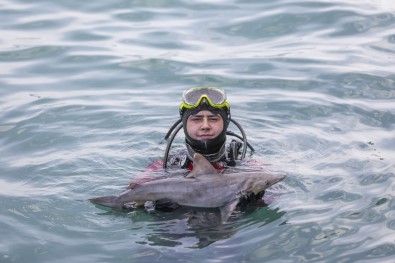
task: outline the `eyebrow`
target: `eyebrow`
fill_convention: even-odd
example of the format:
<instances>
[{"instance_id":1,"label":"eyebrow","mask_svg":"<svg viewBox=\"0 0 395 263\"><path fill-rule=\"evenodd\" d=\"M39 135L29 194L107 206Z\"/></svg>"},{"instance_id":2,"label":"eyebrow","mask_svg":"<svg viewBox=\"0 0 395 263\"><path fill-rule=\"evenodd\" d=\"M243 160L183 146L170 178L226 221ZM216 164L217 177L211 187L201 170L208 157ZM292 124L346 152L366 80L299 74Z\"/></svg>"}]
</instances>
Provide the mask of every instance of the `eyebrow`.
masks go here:
<instances>
[{"instance_id":1,"label":"eyebrow","mask_svg":"<svg viewBox=\"0 0 395 263\"><path fill-rule=\"evenodd\" d=\"M189 117L221 117L220 114L216 114L212 113L213 114L198 114L192 115Z\"/></svg>"}]
</instances>

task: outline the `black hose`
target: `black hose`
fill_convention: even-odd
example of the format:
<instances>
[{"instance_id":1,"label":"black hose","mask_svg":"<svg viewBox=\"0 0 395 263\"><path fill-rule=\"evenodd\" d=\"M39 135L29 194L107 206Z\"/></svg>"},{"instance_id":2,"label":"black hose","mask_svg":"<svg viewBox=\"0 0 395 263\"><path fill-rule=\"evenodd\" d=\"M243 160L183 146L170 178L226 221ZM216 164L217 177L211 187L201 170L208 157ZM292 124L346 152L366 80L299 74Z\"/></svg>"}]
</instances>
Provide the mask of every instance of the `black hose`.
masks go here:
<instances>
[{"instance_id":1,"label":"black hose","mask_svg":"<svg viewBox=\"0 0 395 263\"><path fill-rule=\"evenodd\" d=\"M166 169L167 167L167 163L168 157L170 150L171 145L175 137L179 131L183 126L181 118L180 120L179 118L172 126L167 133L163 139L168 140L163 161L163 168ZM238 135L231 131L227 131L226 134L229 135L234 136L238 138L243 141L243 150L241 159L244 159L246 155L247 148L250 148L251 151L254 151L254 149L248 142L244 130L238 122L232 119L229 120L234 123L238 128L243 136Z\"/></svg>"},{"instance_id":2,"label":"black hose","mask_svg":"<svg viewBox=\"0 0 395 263\"><path fill-rule=\"evenodd\" d=\"M171 145L175 137L179 131L183 126L184 125L180 122L182 121L177 121L172 127L169 131L171 135L166 148L164 157L163 162L163 168L166 169L167 167L167 163L168 157L170 150ZM170 136L168 136L166 134L165 139L166 139Z\"/></svg>"}]
</instances>

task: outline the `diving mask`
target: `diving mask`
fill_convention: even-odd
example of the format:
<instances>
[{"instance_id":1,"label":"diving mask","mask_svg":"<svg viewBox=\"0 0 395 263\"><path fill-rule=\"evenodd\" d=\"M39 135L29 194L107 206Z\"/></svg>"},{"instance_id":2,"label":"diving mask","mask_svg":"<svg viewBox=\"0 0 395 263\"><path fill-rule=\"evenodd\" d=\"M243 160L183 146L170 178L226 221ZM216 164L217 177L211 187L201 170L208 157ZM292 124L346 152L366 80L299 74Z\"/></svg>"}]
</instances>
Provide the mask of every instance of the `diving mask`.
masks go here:
<instances>
[{"instance_id":1,"label":"diving mask","mask_svg":"<svg viewBox=\"0 0 395 263\"><path fill-rule=\"evenodd\" d=\"M182 102L180 106L180 114L182 115L185 109L193 109L198 107L204 101L209 105L214 108L221 109L225 107L229 112L230 107L227 101L226 102L227 97L225 91L221 89L214 87L200 87L196 88L192 88L184 91L182 98Z\"/></svg>"}]
</instances>

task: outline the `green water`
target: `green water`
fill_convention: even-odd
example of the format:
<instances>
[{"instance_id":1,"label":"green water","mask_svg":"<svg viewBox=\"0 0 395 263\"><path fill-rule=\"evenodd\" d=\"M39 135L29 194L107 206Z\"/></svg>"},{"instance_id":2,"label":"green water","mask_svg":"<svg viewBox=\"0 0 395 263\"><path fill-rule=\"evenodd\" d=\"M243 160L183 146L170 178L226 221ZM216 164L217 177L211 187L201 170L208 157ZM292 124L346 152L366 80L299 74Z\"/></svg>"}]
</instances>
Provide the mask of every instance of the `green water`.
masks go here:
<instances>
[{"instance_id":1,"label":"green water","mask_svg":"<svg viewBox=\"0 0 395 263\"><path fill-rule=\"evenodd\" d=\"M395 4L390 0L366 1L300 1L296 0L266 1L97 1L93 3L77 1L4 1L0 6L0 262L393 262L395 254L395 154ZM288 172L288 177L282 184L282 190L269 206L234 215L227 224L221 226L187 221L191 211L183 208L172 213L143 211L124 213L107 212L81 200L92 197L119 193L128 182L153 161L163 157L165 147L163 136L177 119L181 93L185 88L202 85L222 87L227 90L233 118L241 123L256 151L250 158L268 165L268 169ZM180 148L181 137L175 143Z\"/></svg>"}]
</instances>

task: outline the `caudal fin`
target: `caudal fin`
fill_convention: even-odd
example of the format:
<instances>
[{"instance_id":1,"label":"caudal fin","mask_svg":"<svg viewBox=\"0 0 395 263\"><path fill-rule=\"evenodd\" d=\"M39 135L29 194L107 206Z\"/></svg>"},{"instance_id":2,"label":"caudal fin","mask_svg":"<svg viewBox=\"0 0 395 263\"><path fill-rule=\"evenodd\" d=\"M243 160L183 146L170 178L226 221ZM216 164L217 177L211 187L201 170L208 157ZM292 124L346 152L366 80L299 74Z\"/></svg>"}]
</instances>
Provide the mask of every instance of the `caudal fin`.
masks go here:
<instances>
[{"instance_id":1,"label":"caudal fin","mask_svg":"<svg viewBox=\"0 0 395 263\"><path fill-rule=\"evenodd\" d=\"M104 197L99 197L88 199L88 201L92 202L92 203L100 205L114 208L118 208L122 207L122 204L119 203L118 198L117 196L102 196Z\"/></svg>"}]
</instances>

